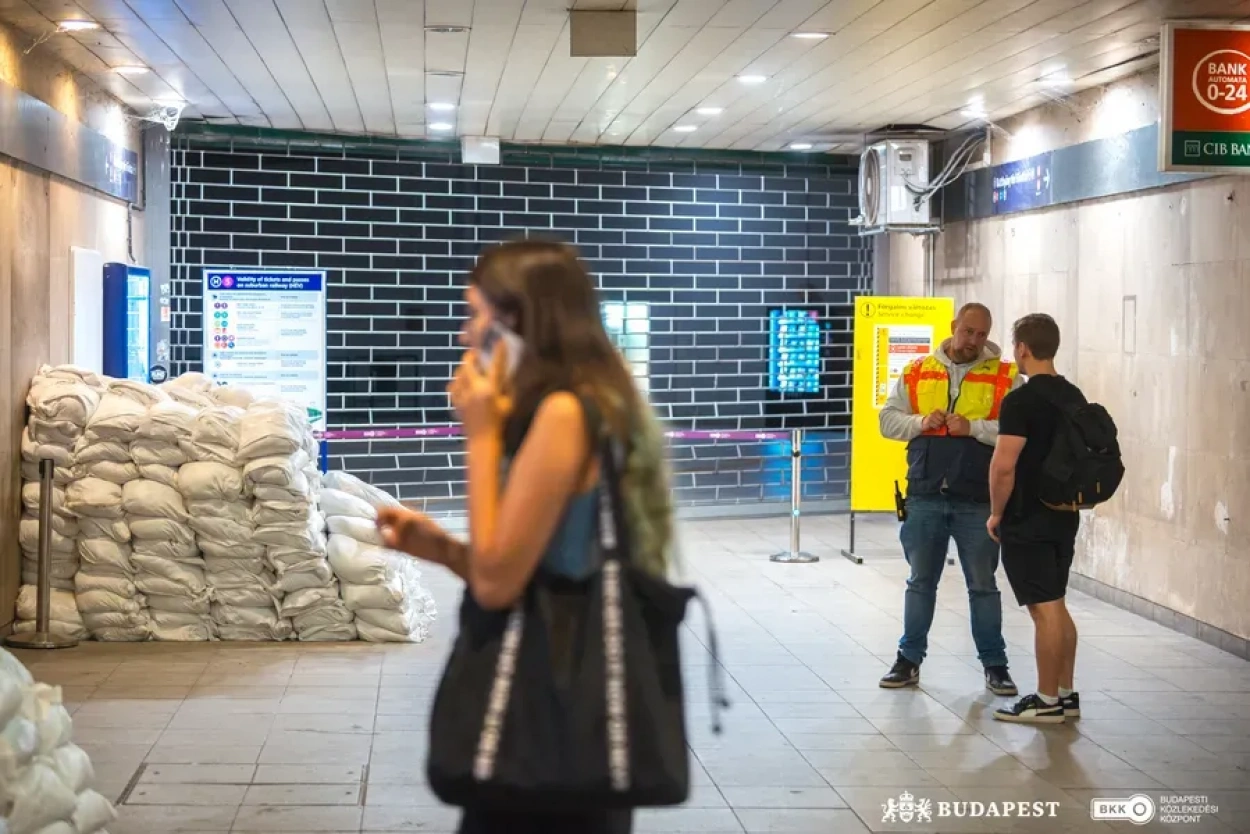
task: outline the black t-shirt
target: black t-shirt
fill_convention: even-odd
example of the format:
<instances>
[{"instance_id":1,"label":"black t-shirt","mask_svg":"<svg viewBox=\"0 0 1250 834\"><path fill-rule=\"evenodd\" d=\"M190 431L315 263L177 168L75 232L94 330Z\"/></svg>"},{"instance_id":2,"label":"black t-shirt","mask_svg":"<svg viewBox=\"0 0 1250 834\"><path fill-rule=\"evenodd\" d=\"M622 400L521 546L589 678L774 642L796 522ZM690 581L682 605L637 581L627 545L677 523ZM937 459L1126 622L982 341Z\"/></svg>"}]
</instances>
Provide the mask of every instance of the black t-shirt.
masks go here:
<instances>
[{"instance_id":1,"label":"black t-shirt","mask_svg":"<svg viewBox=\"0 0 1250 834\"><path fill-rule=\"evenodd\" d=\"M1004 524L1015 525L1040 519L1056 522L1070 519L1072 526L1079 522L1079 514L1072 512L1051 510L1040 502L1038 495L1043 464L1060 426L1061 415L1055 403L1066 404L1081 404L1086 402L1081 390L1061 376L1039 375L1030 378L1025 385L1007 394L1001 405L999 419L999 434L1027 438L1017 463L1014 489L1004 516Z\"/></svg>"}]
</instances>

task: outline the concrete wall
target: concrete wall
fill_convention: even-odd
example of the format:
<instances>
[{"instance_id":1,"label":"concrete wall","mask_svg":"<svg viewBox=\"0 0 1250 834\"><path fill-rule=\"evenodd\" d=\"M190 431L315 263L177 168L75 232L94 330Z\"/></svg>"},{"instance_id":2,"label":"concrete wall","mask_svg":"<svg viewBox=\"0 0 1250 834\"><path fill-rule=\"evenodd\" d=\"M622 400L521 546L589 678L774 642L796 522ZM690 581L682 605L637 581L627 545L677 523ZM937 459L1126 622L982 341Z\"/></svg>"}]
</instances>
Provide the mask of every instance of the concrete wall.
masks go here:
<instances>
[{"instance_id":1,"label":"concrete wall","mask_svg":"<svg viewBox=\"0 0 1250 834\"><path fill-rule=\"evenodd\" d=\"M68 362L71 348L70 283L70 249L75 246L99 251L107 261L127 260L127 205L0 156L0 629L13 620L13 603L20 580L20 556L17 546L17 525L20 512L20 437L25 418L25 396L32 375L42 363ZM36 51L23 57L29 40L0 25L0 80L48 103L61 112L136 148L139 135L123 116L121 106L94 88L89 82ZM134 251L142 252L142 214L135 213L132 232Z\"/></svg>"},{"instance_id":2,"label":"concrete wall","mask_svg":"<svg viewBox=\"0 0 1250 834\"><path fill-rule=\"evenodd\" d=\"M1118 497L1083 521L1076 572L1244 639L1250 634L1250 425L1250 178L1231 175L1123 197L949 226L940 237L936 294L987 303L996 313L995 338L1008 342L1011 321L1029 311L1054 314L1064 332L1059 368L1110 410L1119 424L1128 473ZM1157 119L1156 80L1152 72L1030 112L1003 124L994 139L993 164L1139 127ZM892 245L891 293L924 293L919 242L901 238Z\"/></svg>"}]
</instances>

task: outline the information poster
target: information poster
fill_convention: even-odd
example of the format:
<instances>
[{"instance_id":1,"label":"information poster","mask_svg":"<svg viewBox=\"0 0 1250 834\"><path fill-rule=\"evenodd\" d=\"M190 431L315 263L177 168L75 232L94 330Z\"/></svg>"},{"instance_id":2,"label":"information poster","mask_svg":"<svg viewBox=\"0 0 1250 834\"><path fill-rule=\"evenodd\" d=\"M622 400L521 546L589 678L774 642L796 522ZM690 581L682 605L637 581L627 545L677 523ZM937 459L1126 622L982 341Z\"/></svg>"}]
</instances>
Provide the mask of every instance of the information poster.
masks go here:
<instances>
[{"instance_id":1,"label":"information poster","mask_svg":"<svg viewBox=\"0 0 1250 834\"><path fill-rule=\"evenodd\" d=\"M205 269L204 276L203 308L204 314L204 371L215 383L246 389L258 397L287 401L307 409L314 431L325 430L326 394L325 272L300 272Z\"/></svg>"},{"instance_id":2,"label":"information poster","mask_svg":"<svg viewBox=\"0 0 1250 834\"><path fill-rule=\"evenodd\" d=\"M1250 171L1250 25L1218 20L1166 23L1161 32L1160 126L1159 169L1163 171Z\"/></svg>"},{"instance_id":3,"label":"information poster","mask_svg":"<svg viewBox=\"0 0 1250 834\"><path fill-rule=\"evenodd\" d=\"M855 300L851 456L850 508L857 512L891 512L895 509L894 484L896 480L905 493L906 459L905 444L882 437L879 426L879 413L908 363L932 353L950 333L954 312L953 300L947 298L860 297Z\"/></svg>"}]
</instances>

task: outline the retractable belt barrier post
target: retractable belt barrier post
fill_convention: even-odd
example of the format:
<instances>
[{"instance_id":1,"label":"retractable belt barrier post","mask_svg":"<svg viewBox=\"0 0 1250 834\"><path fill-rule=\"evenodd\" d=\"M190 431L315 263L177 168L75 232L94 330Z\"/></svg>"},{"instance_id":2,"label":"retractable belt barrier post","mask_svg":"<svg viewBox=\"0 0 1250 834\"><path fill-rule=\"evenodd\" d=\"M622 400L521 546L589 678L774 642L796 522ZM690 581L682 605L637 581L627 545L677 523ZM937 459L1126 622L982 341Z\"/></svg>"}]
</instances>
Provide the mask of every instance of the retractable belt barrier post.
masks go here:
<instances>
[{"instance_id":1,"label":"retractable belt barrier post","mask_svg":"<svg viewBox=\"0 0 1250 834\"><path fill-rule=\"evenodd\" d=\"M751 442L789 440L791 451L790 549L770 556L771 561L785 563L810 563L819 561L819 557L800 551L801 477L801 466L803 431L798 429L791 432L677 430L665 432L666 437L671 440L697 440ZM453 426L428 427L331 430L320 433L323 462L328 461L328 441L343 440L356 440L449 438L461 436L460 428Z\"/></svg>"},{"instance_id":2,"label":"retractable belt barrier post","mask_svg":"<svg viewBox=\"0 0 1250 834\"><path fill-rule=\"evenodd\" d=\"M3 641L10 647L26 649L55 649L75 647L78 643L77 639L52 633L50 629L51 609L51 549L53 488L55 469L55 462L50 459L44 459L39 462L40 483L38 566L36 624L35 631L10 635Z\"/></svg>"}]
</instances>

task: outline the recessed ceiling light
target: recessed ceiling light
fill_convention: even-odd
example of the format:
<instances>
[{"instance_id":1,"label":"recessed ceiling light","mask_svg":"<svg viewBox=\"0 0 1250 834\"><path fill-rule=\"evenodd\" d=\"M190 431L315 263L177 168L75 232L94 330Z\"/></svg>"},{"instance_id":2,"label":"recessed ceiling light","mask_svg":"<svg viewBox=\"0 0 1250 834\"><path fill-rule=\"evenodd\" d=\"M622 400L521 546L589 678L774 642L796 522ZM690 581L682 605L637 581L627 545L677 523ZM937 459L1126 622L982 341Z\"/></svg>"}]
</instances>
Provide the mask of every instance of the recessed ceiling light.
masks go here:
<instances>
[{"instance_id":1,"label":"recessed ceiling light","mask_svg":"<svg viewBox=\"0 0 1250 834\"><path fill-rule=\"evenodd\" d=\"M959 115L972 119L984 119L987 115L985 109L970 107L961 110Z\"/></svg>"},{"instance_id":2,"label":"recessed ceiling light","mask_svg":"<svg viewBox=\"0 0 1250 834\"><path fill-rule=\"evenodd\" d=\"M804 151L812 149L812 144L807 142L794 142L789 146L791 150Z\"/></svg>"},{"instance_id":3,"label":"recessed ceiling light","mask_svg":"<svg viewBox=\"0 0 1250 834\"><path fill-rule=\"evenodd\" d=\"M124 66L113 67L113 71L118 74L126 76L140 75L149 72L149 67L138 65L126 65Z\"/></svg>"},{"instance_id":4,"label":"recessed ceiling light","mask_svg":"<svg viewBox=\"0 0 1250 834\"><path fill-rule=\"evenodd\" d=\"M425 31L433 33L446 34L469 32L468 27L460 26L426 26Z\"/></svg>"},{"instance_id":5,"label":"recessed ceiling light","mask_svg":"<svg viewBox=\"0 0 1250 834\"><path fill-rule=\"evenodd\" d=\"M715 116L721 114L724 108L712 106L700 107L696 111L699 115L708 116Z\"/></svg>"},{"instance_id":6,"label":"recessed ceiling light","mask_svg":"<svg viewBox=\"0 0 1250 834\"><path fill-rule=\"evenodd\" d=\"M58 23L58 30L62 32L74 32L96 30L100 28L99 24L93 21L85 20L65 20Z\"/></svg>"},{"instance_id":7,"label":"recessed ceiling light","mask_svg":"<svg viewBox=\"0 0 1250 834\"><path fill-rule=\"evenodd\" d=\"M744 75L739 75L738 79L741 83L754 85L764 83L767 79L765 75L746 74Z\"/></svg>"},{"instance_id":8,"label":"recessed ceiling light","mask_svg":"<svg viewBox=\"0 0 1250 834\"><path fill-rule=\"evenodd\" d=\"M448 131L452 130L454 126L452 124L443 122L437 122L429 125L430 130L435 131Z\"/></svg>"},{"instance_id":9,"label":"recessed ceiling light","mask_svg":"<svg viewBox=\"0 0 1250 834\"><path fill-rule=\"evenodd\" d=\"M449 112L455 110L456 106L454 103L444 102L432 102L427 105L430 109L436 112Z\"/></svg>"},{"instance_id":10,"label":"recessed ceiling light","mask_svg":"<svg viewBox=\"0 0 1250 834\"><path fill-rule=\"evenodd\" d=\"M793 38L807 40L822 40L830 36L828 33L820 32L799 32L791 34Z\"/></svg>"},{"instance_id":11,"label":"recessed ceiling light","mask_svg":"<svg viewBox=\"0 0 1250 834\"><path fill-rule=\"evenodd\" d=\"M693 132L698 129L696 125L678 125L673 128L674 132L684 133L688 133Z\"/></svg>"}]
</instances>

